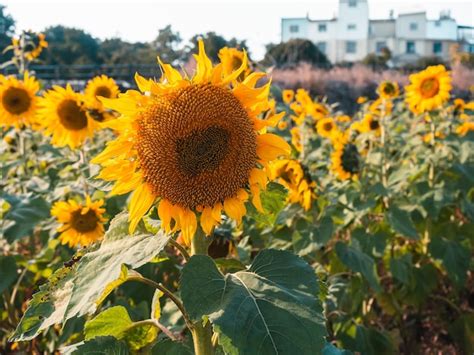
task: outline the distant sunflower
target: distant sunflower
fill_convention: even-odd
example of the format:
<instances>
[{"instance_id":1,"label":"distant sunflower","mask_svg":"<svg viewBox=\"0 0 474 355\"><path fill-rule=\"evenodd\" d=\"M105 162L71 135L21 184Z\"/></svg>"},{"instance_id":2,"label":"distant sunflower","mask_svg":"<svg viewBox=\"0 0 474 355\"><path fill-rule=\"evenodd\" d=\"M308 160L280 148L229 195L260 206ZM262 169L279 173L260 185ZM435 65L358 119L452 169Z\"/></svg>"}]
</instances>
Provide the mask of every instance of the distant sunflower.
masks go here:
<instances>
[{"instance_id":1,"label":"distant sunflower","mask_svg":"<svg viewBox=\"0 0 474 355\"><path fill-rule=\"evenodd\" d=\"M387 100L380 98L378 98L378 99L372 102L369 106L369 112L370 112L374 115L380 116L384 116L392 113L393 107L393 101L391 100Z\"/></svg>"},{"instance_id":2,"label":"distant sunflower","mask_svg":"<svg viewBox=\"0 0 474 355\"><path fill-rule=\"evenodd\" d=\"M381 82L377 90L377 91L379 95L382 99L392 99L398 96L400 92L399 89L398 83L390 81L385 81Z\"/></svg>"},{"instance_id":3,"label":"distant sunflower","mask_svg":"<svg viewBox=\"0 0 474 355\"><path fill-rule=\"evenodd\" d=\"M105 209L100 207L104 204L103 200L92 202L89 196L87 196L85 204L80 204L73 200L55 202L51 210L51 215L56 217L57 221L62 224L57 231L61 233L59 237L62 244L67 244L71 247L82 246L86 246L102 238L104 234L104 227L103 225L106 220L103 216Z\"/></svg>"},{"instance_id":4,"label":"distant sunflower","mask_svg":"<svg viewBox=\"0 0 474 355\"><path fill-rule=\"evenodd\" d=\"M459 126L456 130L456 133L461 136L465 136L468 132L473 131L474 131L474 122L465 122Z\"/></svg>"},{"instance_id":5,"label":"distant sunflower","mask_svg":"<svg viewBox=\"0 0 474 355\"><path fill-rule=\"evenodd\" d=\"M231 75L234 71L239 69L242 65L244 58L247 54L243 51L235 48L224 47L219 50L218 56L220 60L222 66L223 76ZM251 73L250 67L245 69L239 76L238 79L242 80Z\"/></svg>"},{"instance_id":6,"label":"distant sunflower","mask_svg":"<svg viewBox=\"0 0 474 355\"><path fill-rule=\"evenodd\" d=\"M91 162L103 165L98 177L108 181L116 181L111 194L122 194L133 191L129 207L130 231L134 231L138 223L151 206L158 201L158 212L162 228L167 232L180 229L186 244L190 243L199 225L207 235L220 223L222 210L239 224L246 212L245 203L249 198L249 189L255 206L261 212L260 190L265 188L268 179L262 167L279 156L290 154L290 147L282 138L270 133L265 133L267 126L276 126L281 115L268 116L264 119L258 118L270 109L268 99L270 83L256 88L257 81L264 77L265 73L252 73L240 83L237 79L247 68L247 57L244 56L241 67L225 76L220 65L213 66L205 51L203 42L199 40L199 53L195 56L197 64L195 75L191 78L184 77L172 67L159 61L164 74L160 82L136 75L137 84L141 92L131 90L114 100L103 100L106 106L122 114L119 118L105 124L118 132L118 136Z\"/></svg>"},{"instance_id":7,"label":"distant sunflower","mask_svg":"<svg viewBox=\"0 0 474 355\"><path fill-rule=\"evenodd\" d=\"M291 142L294 147L297 150L295 151L301 152L303 147L302 146L301 137L301 133L299 128L298 127L294 127L290 129L291 138Z\"/></svg>"},{"instance_id":8,"label":"distant sunflower","mask_svg":"<svg viewBox=\"0 0 474 355\"><path fill-rule=\"evenodd\" d=\"M368 101L368 98L365 96L361 96L357 98L357 102L358 104L362 104Z\"/></svg>"},{"instance_id":9,"label":"distant sunflower","mask_svg":"<svg viewBox=\"0 0 474 355\"><path fill-rule=\"evenodd\" d=\"M101 75L95 77L89 81L83 93L89 98L95 99L95 100L99 101L99 98L102 97L111 99L112 98L116 98L120 92L119 88L114 80L110 78L105 75Z\"/></svg>"},{"instance_id":10,"label":"distant sunflower","mask_svg":"<svg viewBox=\"0 0 474 355\"><path fill-rule=\"evenodd\" d=\"M344 180L356 178L360 170L360 155L356 146L348 141L347 136L346 136L334 145L335 149L331 156L332 166L331 164L331 169L336 175L339 179Z\"/></svg>"},{"instance_id":11,"label":"distant sunflower","mask_svg":"<svg viewBox=\"0 0 474 355\"><path fill-rule=\"evenodd\" d=\"M362 133L375 133L376 135L380 134L381 128L379 118L371 114L366 114L361 122L361 124L359 130Z\"/></svg>"},{"instance_id":12,"label":"distant sunflower","mask_svg":"<svg viewBox=\"0 0 474 355\"><path fill-rule=\"evenodd\" d=\"M316 126L318 134L323 137L331 139L338 132L338 128L335 122L332 118L328 117L329 118L325 118L318 120Z\"/></svg>"},{"instance_id":13,"label":"distant sunflower","mask_svg":"<svg viewBox=\"0 0 474 355\"><path fill-rule=\"evenodd\" d=\"M436 109L442 106L450 97L450 92L452 88L450 75L443 65L439 65L435 66L431 66L424 70L418 73L410 75L410 84L405 88L406 94L406 101L412 111L417 114Z\"/></svg>"},{"instance_id":14,"label":"distant sunflower","mask_svg":"<svg viewBox=\"0 0 474 355\"><path fill-rule=\"evenodd\" d=\"M97 122L92 119L87 112L84 105L84 98L81 94L74 92L69 84L65 87L54 86L52 90L47 91L44 96L40 101L38 113L37 117L38 123L44 130L45 134L52 136L52 144L59 147L67 145L72 148L75 148L82 144L85 139L92 136L95 130L99 127Z\"/></svg>"},{"instance_id":15,"label":"distant sunflower","mask_svg":"<svg viewBox=\"0 0 474 355\"><path fill-rule=\"evenodd\" d=\"M311 204L315 197L315 191L316 183L305 173L304 168L298 161L294 160L282 159L284 160L276 160L269 165L269 170L270 178L285 186L289 190L288 201L290 203L298 203L307 211L311 208Z\"/></svg>"},{"instance_id":16,"label":"distant sunflower","mask_svg":"<svg viewBox=\"0 0 474 355\"><path fill-rule=\"evenodd\" d=\"M285 104L290 104L294 99L295 94L293 90L286 89L288 90L282 90L282 99Z\"/></svg>"},{"instance_id":17,"label":"distant sunflower","mask_svg":"<svg viewBox=\"0 0 474 355\"><path fill-rule=\"evenodd\" d=\"M0 105L0 125L9 127L11 126L18 127L24 124L30 125L33 123L38 101L36 94L39 89L39 84L34 77L29 76L28 72L25 72L23 80L19 80L12 76L8 77L3 77L0 81L0 96L1 100Z\"/></svg>"}]
</instances>

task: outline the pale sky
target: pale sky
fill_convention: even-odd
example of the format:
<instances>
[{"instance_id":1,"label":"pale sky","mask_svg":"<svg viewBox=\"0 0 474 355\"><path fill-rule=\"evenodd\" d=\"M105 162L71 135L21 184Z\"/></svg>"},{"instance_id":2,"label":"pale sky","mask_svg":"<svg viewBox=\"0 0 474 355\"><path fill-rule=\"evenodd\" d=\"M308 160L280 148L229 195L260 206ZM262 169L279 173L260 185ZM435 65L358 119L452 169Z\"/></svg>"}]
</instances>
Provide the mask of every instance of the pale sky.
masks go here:
<instances>
[{"instance_id":1,"label":"pale sky","mask_svg":"<svg viewBox=\"0 0 474 355\"><path fill-rule=\"evenodd\" d=\"M179 31L185 42L193 35L213 31L227 38L235 37L239 39L246 39L253 59L261 59L264 54L264 45L271 42L280 42L280 22L282 17L304 17L308 13L311 19L321 19L332 18L337 12L338 0L207 0L203 1L177 0L80 0L0 0L0 3L7 6L7 11L17 20L17 30L30 29L38 32L51 25L62 25L84 29L95 37L102 39L118 37L128 41L150 41L156 37L158 29L170 24L175 31ZM442 10L450 10L453 17L457 20L458 24L474 26L474 1L470 0L439 1L401 0L396 1L376 0L369 0L370 17L374 19L388 17L390 9L394 9L394 14L426 10L429 19L436 19Z\"/></svg>"}]
</instances>

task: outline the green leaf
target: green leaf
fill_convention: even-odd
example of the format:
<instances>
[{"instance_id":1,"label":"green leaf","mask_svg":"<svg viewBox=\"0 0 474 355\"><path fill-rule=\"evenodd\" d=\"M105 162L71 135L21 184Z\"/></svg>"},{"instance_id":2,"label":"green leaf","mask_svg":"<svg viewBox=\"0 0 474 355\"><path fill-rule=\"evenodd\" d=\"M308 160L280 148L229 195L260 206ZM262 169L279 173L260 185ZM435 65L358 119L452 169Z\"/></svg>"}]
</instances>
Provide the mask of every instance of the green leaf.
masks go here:
<instances>
[{"instance_id":1,"label":"green leaf","mask_svg":"<svg viewBox=\"0 0 474 355\"><path fill-rule=\"evenodd\" d=\"M219 270L211 258L199 255L193 256L183 269L181 284L181 293L184 305L192 319L199 322L205 315L209 318L219 336L219 341L226 352L232 352L238 349L239 354L316 354L321 352L325 343L326 329L322 306L317 296L319 292L318 281L313 269L302 259L287 251L263 250L257 255L249 269L224 276Z\"/></svg>"},{"instance_id":2,"label":"green leaf","mask_svg":"<svg viewBox=\"0 0 474 355\"><path fill-rule=\"evenodd\" d=\"M454 323L450 325L449 330L449 334L453 337L455 341L465 354L474 354L474 314L470 314L465 314L459 317Z\"/></svg>"},{"instance_id":3,"label":"green leaf","mask_svg":"<svg viewBox=\"0 0 474 355\"><path fill-rule=\"evenodd\" d=\"M353 353L349 351L342 349L338 349L337 347L330 343L327 343L323 349L322 354L323 355L350 355Z\"/></svg>"},{"instance_id":4,"label":"green leaf","mask_svg":"<svg viewBox=\"0 0 474 355\"><path fill-rule=\"evenodd\" d=\"M8 211L3 218L14 222L3 231L8 242L12 242L23 237L30 235L37 223L49 217L50 206L42 197L22 196L15 196L5 194L1 196L11 205Z\"/></svg>"},{"instance_id":5,"label":"green leaf","mask_svg":"<svg viewBox=\"0 0 474 355\"><path fill-rule=\"evenodd\" d=\"M72 345L62 349L61 354L66 355L72 354L75 355L85 355L89 354L100 355L129 355L130 352L125 342L117 340L117 339L111 336L104 337L97 337L89 341L83 342L76 344Z\"/></svg>"},{"instance_id":6,"label":"green leaf","mask_svg":"<svg viewBox=\"0 0 474 355\"><path fill-rule=\"evenodd\" d=\"M362 326L357 326L356 337L356 350L365 355L383 355L395 354L394 347L389 337L375 329L371 328L367 328Z\"/></svg>"},{"instance_id":7,"label":"green leaf","mask_svg":"<svg viewBox=\"0 0 474 355\"><path fill-rule=\"evenodd\" d=\"M12 284L16 280L17 276L17 268L14 256L4 256L0 255L0 294Z\"/></svg>"},{"instance_id":8,"label":"green leaf","mask_svg":"<svg viewBox=\"0 0 474 355\"><path fill-rule=\"evenodd\" d=\"M183 343L175 341L169 339L165 339L158 342L152 349L152 355L191 355L195 353L187 346Z\"/></svg>"},{"instance_id":9,"label":"green leaf","mask_svg":"<svg viewBox=\"0 0 474 355\"><path fill-rule=\"evenodd\" d=\"M95 312L98 302L102 300L105 291L113 281L120 279L124 264L133 269L140 267L154 258L166 245L170 237L162 232L154 236L139 231L131 237L128 233L128 217L127 213L122 213L114 218L99 248L87 253L76 263L71 267L64 267L58 270L46 284L40 287L40 292L34 295L32 300L20 323L11 339L17 341L29 340L37 336L40 331L54 324L60 323L74 317Z\"/></svg>"},{"instance_id":10,"label":"green leaf","mask_svg":"<svg viewBox=\"0 0 474 355\"><path fill-rule=\"evenodd\" d=\"M274 225L277 218L278 213L285 207L285 204L287 193L285 189L282 185L275 183L268 183L266 190L262 191L260 196L264 213L258 212L253 205L249 204L248 207L248 216L252 219L253 223L266 227Z\"/></svg>"},{"instance_id":11,"label":"green leaf","mask_svg":"<svg viewBox=\"0 0 474 355\"><path fill-rule=\"evenodd\" d=\"M349 268L353 271L361 273L369 283L372 288L377 292L381 292L382 291L376 270L375 263L371 257L364 253L342 242L338 242L335 247L336 253L340 260Z\"/></svg>"},{"instance_id":12,"label":"green leaf","mask_svg":"<svg viewBox=\"0 0 474 355\"><path fill-rule=\"evenodd\" d=\"M396 207L392 206L389 210L387 214L388 222L394 230L402 235L407 237L411 239L418 240L419 238L418 233L412 221L408 212L401 210Z\"/></svg>"},{"instance_id":13,"label":"green leaf","mask_svg":"<svg viewBox=\"0 0 474 355\"><path fill-rule=\"evenodd\" d=\"M89 340L96 337L103 336L112 336L118 339L124 339L124 333L133 323L125 307L121 306L116 306L107 309L92 319L86 322L84 330L85 340Z\"/></svg>"},{"instance_id":14,"label":"green leaf","mask_svg":"<svg viewBox=\"0 0 474 355\"><path fill-rule=\"evenodd\" d=\"M296 230L293 236L293 246L296 253L301 256L305 256L318 250L325 245L330 239L333 233L334 228L332 219L329 217L323 217L317 226L304 220L299 220L296 225Z\"/></svg>"},{"instance_id":15,"label":"green leaf","mask_svg":"<svg viewBox=\"0 0 474 355\"><path fill-rule=\"evenodd\" d=\"M462 246L459 242L437 237L433 237L429 245L429 251L434 258L441 260L450 278L459 286L463 286L465 282L470 263L471 255L470 251Z\"/></svg>"},{"instance_id":16,"label":"green leaf","mask_svg":"<svg viewBox=\"0 0 474 355\"><path fill-rule=\"evenodd\" d=\"M401 282L405 284L409 284L411 278L413 265L412 262L412 255L409 253L403 255L399 258L390 258L390 269L393 277L397 279Z\"/></svg>"}]
</instances>

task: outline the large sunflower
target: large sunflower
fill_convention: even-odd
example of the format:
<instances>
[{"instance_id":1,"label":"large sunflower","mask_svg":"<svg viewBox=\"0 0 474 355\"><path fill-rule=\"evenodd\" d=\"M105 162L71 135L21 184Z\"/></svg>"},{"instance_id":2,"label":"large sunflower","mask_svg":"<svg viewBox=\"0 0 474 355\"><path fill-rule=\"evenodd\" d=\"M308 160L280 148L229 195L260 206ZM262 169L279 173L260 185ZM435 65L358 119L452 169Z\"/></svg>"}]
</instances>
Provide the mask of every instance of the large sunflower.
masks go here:
<instances>
[{"instance_id":1,"label":"large sunflower","mask_svg":"<svg viewBox=\"0 0 474 355\"><path fill-rule=\"evenodd\" d=\"M62 244L67 244L71 247L79 246L86 246L100 239L104 234L104 228L103 223L106 221L103 215L106 210L100 207L104 204L103 200L92 202L89 196L87 196L85 204L80 204L73 200L55 202L51 210L51 215L56 217L57 221L62 224L57 231L61 233L59 237Z\"/></svg>"},{"instance_id":2,"label":"large sunflower","mask_svg":"<svg viewBox=\"0 0 474 355\"><path fill-rule=\"evenodd\" d=\"M95 77L89 81L83 93L89 98L97 100L97 102L99 97L112 98L116 98L120 92L119 88L114 80L110 78L105 75L101 75Z\"/></svg>"},{"instance_id":3,"label":"large sunflower","mask_svg":"<svg viewBox=\"0 0 474 355\"><path fill-rule=\"evenodd\" d=\"M289 192L288 199L289 203L298 203L307 211L311 208L311 204L315 197L314 188L315 190L316 185L305 172L303 166L298 161L294 160L283 159L281 160L276 160L269 165L270 178L278 182L287 188Z\"/></svg>"},{"instance_id":4,"label":"large sunflower","mask_svg":"<svg viewBox=\"0 0 474 355\"><path fill-rule=\"evenodd\" d=\"M39 89L39 84L34 77L29 76L28 72L25 72L23 80L19 80L12 76L8 77L3 77L0 81L0 124L7 127L12 126L18 127L24 124L32 124L33 122L38 100L36 94Z\"/></svg>"},{"instance_id":5,"label":"large sunflower","mask_svg":"<svg viewBox=\"0 0 474 355\"><path fill-rule=\"evenodd\" d=\"M406 94L406 100L411 110L416 114L437 109L450 98L450 91L452 88L450 75L443 65L438 65L436 66L431 66L424 70L418 73L410 75L410 84L405 88Z\"/></svg>"},{"instance_id":6,"label":"large sunflower","mask_svg":"<svg viewBox=\"0 0 474 355\"><path fill-rule=\"evenodd\" d=\"M331 156L332 165L331 166L331 170L335 173L338 178L342 180L346 180L352 178L356 178L360 170L360 155L356 146L348 141L347 135L339 137L339 141L334 144L335 149Z\"/></svg>"},{"instance_id":7,"label":"large sunflower","mask_svg":"<svg viewBox=\"0 0 474 355\"><path fill-rule=\"evenodd\" d=\"M93 136L94 130L99 127L97 122L89 116L84 105L84 98L81 94L74 92L69 84L65 87L54 86L52 90L47 91L39 103L39 107L37 118L38 123L44 130L46 135L52 135L52 144L56 146L63 146L68 145L72 148L79 146L88 137Z\"/></svg>"},{"instance_id":8,"label":"large sunflower","mask_svg":"<svg viewBox=\"0 0 474 355\"><path fill-rule=\"evenodd\" d=\"M392 99L398 96L400 92L399 89L398 83L390 81L382 81L378 87L377 91L381 99Z\"/></svg>"},{"instance_id":9,"label":"large sunflower","mask_svg":"<svg viewBox=\"0 0 474 355\"><path fill-rule=\"evenodd\" d=\"M121 194L133 191L130 202L130 231L134 230L144 214L157 202L162 228L167 232L180 229L186 243L190 243L199 223L205 233L210 234L214 226L220 223L222 211L239 223L246 212L245 204L251 191L252 201L258 210L262 210L259 193L266 186L267 176L262 168L271 160L290 153L290 147L282 138L266 132L266 126L276 126L281 114L260 118L269 108L268 96L271 82L256 88L257 81L264 77L265 73L252 73L241 82L236 79L247 69L247 56L243 59L241 67L226 76L221 63L214 67L204 51L204 43L200 41L195 75L191 78L183 77L176 69L159 61L163 71L161 82L135 75L139 91L130 90L115 100L103 100L106 105L122 114L118 119L105 123L118 132L118 137L108 145L92 162L103 165L98 177L115 183L112 194Z\"/></svg>"}]
</instances>

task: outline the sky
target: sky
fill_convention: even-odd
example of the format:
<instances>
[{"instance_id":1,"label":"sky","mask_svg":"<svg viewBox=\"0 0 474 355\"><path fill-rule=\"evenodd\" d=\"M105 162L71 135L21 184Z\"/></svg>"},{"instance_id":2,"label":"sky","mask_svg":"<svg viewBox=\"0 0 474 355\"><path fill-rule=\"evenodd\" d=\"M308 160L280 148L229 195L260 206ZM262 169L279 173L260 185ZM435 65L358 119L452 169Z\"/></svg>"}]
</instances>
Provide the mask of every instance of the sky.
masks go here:
<instances>
[{"instance_id":1,"label":"sky","mask_svg":"<svg viewBox=\"0 0 474 355\"><path fill-rule=\"evenodd\" d=\"M252 57L257 60L262 58L265 52L265 44L280 42L280 25L282 17L303 17L308 14L311 19L321 19L332 18L337 12L338 0L207 0L203 1L179 0L63 0L0 0L0 4L7 5L7 10L17 21L17 30L27 30L40 31L49 26L58 25L80 28L101 39L120 37L125 40L146 42L155 38L159 29L171 23L173 30L179 32L185 41L197 34L213 31L227 38L234 37L247 40ZM439 1L401 0L396 1L382 0L369 0L369 12L372 19L388 18L391 8L397 13L426 11L429 19L437 18L441 10L450 10L452 16L457 20L458 24L474 26L474 1L470 0Z\"/></svg>"}]
</instances>

